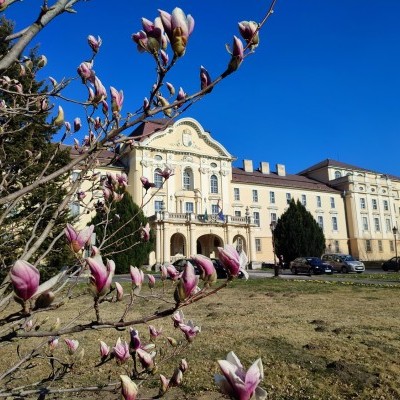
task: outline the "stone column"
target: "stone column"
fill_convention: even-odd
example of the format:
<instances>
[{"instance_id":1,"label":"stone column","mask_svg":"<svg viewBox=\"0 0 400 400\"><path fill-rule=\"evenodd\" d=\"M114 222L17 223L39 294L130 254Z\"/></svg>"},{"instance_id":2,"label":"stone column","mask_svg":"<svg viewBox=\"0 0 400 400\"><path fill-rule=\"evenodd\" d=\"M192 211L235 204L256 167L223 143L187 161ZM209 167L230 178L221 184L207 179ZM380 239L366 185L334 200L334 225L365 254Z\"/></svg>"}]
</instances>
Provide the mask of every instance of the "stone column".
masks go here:
<instances>
[{"instance_id":1,"label":"stone column","mask_svg":"<svg viewBox=\"0 0 400 400\"><path fill-rule=\"evenodd\" d=\"M157 223L156 228L156 263L161 263L162 257L163 259L161 252L161 244L162 240L161 229L161 225Z\"/></svg>"}]
</instances>

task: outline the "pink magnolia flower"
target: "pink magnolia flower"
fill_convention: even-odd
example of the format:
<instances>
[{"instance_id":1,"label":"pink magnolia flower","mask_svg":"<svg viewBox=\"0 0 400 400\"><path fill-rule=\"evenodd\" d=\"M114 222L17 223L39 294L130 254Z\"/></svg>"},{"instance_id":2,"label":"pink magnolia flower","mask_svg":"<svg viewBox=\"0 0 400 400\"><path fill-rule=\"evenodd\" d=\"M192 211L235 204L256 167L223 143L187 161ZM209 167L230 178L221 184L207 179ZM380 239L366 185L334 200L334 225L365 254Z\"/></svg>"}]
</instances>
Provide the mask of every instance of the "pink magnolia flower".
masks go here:
<instances>
[{"instance_id":1,"label":"pink magnolia flower","mask_svg":"<svg viewBox=\"0 0 400 400\"><path fill-rule=\"evenodd\" d=\"M148 370L152 370L154 367L154 359L155 353L149 353L145 350L142 348L138 348L140 349L137 349L136 353L141 364L144 369Z\"/></svg>"},{"instance_id":2,"label":"pink magnolia flower","mask_svg":"<svg viewBox=\"0 0 400 400\"><path fill-rule=\"evenodd\" d=\"M112 111L114 115L118 115L121 111L124 99L123 91L122 90L118 92L114 87L110 87L111 99L111 103Z\"/></svg>"},{"instance_id":3,"label":"pink magnolia flower","mask_svg":"<svg viewBox=\"0 0 400 400\"><path fill-rule=\"evenodd\" d=\"M234 36L233 43L232 56L228 66L228 72L231 73L237 70L241 64L244 58L244 49L242 41L238 38L239 37Z\"/></svg>"},{"instance_id":4,"label":"pink magnolia flower","mask_svg":"<svg viewBox=\"0 0 400 400\"><path fill-rule=\"evenodd\" d=\"M150 274L147 274L148 280L148 285L150 289L153 289L155 286L155 281L156 281L154 276Z\"/></svg>"},{"instance_id":5,"label":"pink magnolia flower","mask_svg":"<svg viewBox=\"0 0 400 400\"><path fill-rule=\"evenodd\" d=\"M165 265L161 265L160 268L161 275L160 276L161 280L164 281L167 279L168 275L167 267Z\"/></svg>"},{"instance_id":6,"label":"pink magnolia flower","mask_svg":"<svg viewBox=\"0 0 400 400\"><path fill-rule=\"evenodd\" d=\"M180 101L184 100L186 97L187 96L182 87L180 87L176 100L177 101L179 102ZM183 104L179 105L177 106L179 107Z\"/></svg>"},{"instance_id":7,"label":"pink magnolia flower","mask_svg":"<svg viewBox=\"0 0 400 400\"><path fill-rule=\"evenodd\" d=\"M115 282L116 294L116 299L117 301L121 301L123 299L124 293L122 285L119 282Z\"/></svg>"},{"instance_id":8,"label":"pink magnolia flower","mask_svg":"<svg viewBox=\"0 0 400 400\"><path fill-rule=\"evenodd\" d=\"M179 369L184 373L188 370L188 364L186 360L187 359L182 359L179 365Z\"/></svg>"},{"instance_id":9,"label":"pink magnolia flower","mask_svg":"<svg viewBox=\"0 0 400 400\"><path fill-rule=\"evenodd\" d=\"M225 268L228 272L230 276L235 277L239 274L240 267L241 267L239 254L236 250L234 246L230 245L225 245L224 248L218 247L219 255L219 259Z\"/></svg>"},{"instance_id":10,"label":"pink magnolia flower","mask_svg":"<svg viewBox=\"0 0 400 400\"><path fill-rule=\"evenodd\" d=\"M200 82L201 90L202 90L209 86L212 82L212 80L207 70L202 66L200 68ZM213 88L209 88L206 92L206 93L210 93L211 92Z\"/></svg>"},{"instance_id":11,"label":"pink magnolia flower","mask_svg":"<svg viewBox=\"0 0 400 400\"><path fill-rule=\"evenodd\" d=\"M89 244L94 228L94 225L92 225L79 232L74 229L72 225L68 224L67 225L64 231L68 242L69 242L71 249L76 253L85 247L86 244Z\"/></svg>"},{"instance_id":12,"label":"pink magnolia flower","mask_svg":"<svg viewBox=\"0 0 400 400\"><path fill-rule=\"evenodd\" d=\"M160 384L159 395L161 396L166 393L169 387L169 382L171 381L164 376L165 375L160 374Z\"/></svg>"},{"instance_id":13,"label":"pink magnolia flower","mask_svg":"<svg viewBox=\"0 0 400 400\"><path fill-rule=\"evenodd\" d=\"M83 62L78 66L77 71L82 80L82 83L86 83L87 81L94 82L95 73L92 68L94 63L90 62Z\"/></svg>"},{"instance_id":14,"label":"pink magnolia flower","mask_svg":"<svg viewBox=\"0 0 400 400\"><path fill-rule=\"evenodd\" d=\"M107 98L107 92L104 86L100 80L97 76L95 76L93 84L94 86L94 93L92 101L92 103L97 104L98 104Z\"/></svg>"},{"instance_id":15,"label":"pink magnolia flower","mask_svg":"<svg viewBox=\"0 0 400 400\"><path fill-rule=\"evenodd\" d=\"M10 275L11 281L13 285L14 292L17 297L25 301L28 300L36 293L39 286L40 274L37 268L28 262L24 260L17 260L13 266L10 271Z\"/></svg>"},{"instance_id":16,"label":"pink magnolia flower","mask_svg":"<svg viewBox=\"0 0 400 400\"><path fill-rule=\"evenodd\" d=\"M140 229L141 235L141 239L146 242L148 242L150 239L150 226L148 222L145 227L141 226Z\"/></svg>"},{"instance_id":17,"label":"pink magnolia flower","mask_svg":"<svg viewBox=\"0 0 400 400\"><path fill-rule=\"evenodd\" d=\"M153 340L155 339L162 334L162 329L157 330L153 325L149 325L148 327L149 329L150 339Z\"/></svg>"},{"instance_id":18,"label":"pink magnolia flower","mask_svg":"<svg viewBox=\"0 0 400 400\"><path fill-rule=\"evenodd\" d=\"M242 21L238 23L239 29L239 31L242 37L246 42L248 44L249 44L252 50L259 45L259 35L258 30L259 26L257 22L253 21Z\"/></svg>"},{"instance_id":19,"label":"pink magnolia flower","mask_svg":"<svg viewBox=\"0 0 400 400\"><path fill-rule=\"evenodd\" d=\"M165 31L168 37L175 55L175 56L180 57L185 54L187 42L190 35L193 31L195 23L193 18L190 14L186 16L184 12L180 8L176 7L172 12L172 15L164 11L160 10L159 11L162 23Z\"/></svg>"},{"instance_id":20,"label":"pink magnolia flower","mask_svg":"<svg viewBox=\"0 0 400 400\"><path fill-rule=\"evenodd\" d=\"M181 330L185 335L186 339L188 342L192 342L197 335L197 334L201 332L201 328L197 326L194 325L193 321L189 320L187 324L180 323L179 327Z\"/></svg>"},{"instance_id":21,"label":"pink magnolia flower","mask_svg":"<svg viewBox=\"0 0 400 400\"><path fill-rule=\"evenodd\" d=\"M131 380L129 376L125 375L120 375L121 385L121 390L122 398L125 400L135 400L137 399L138 389L137 385Z\"/></svg>"},{"instance_id":22,"label":"pink magnolia flower","mask_svg":"<svg viewBox=\"0 0 400 400\"><path fill-rule=\"evenodd\" d=\"M68 353L71 355L75 353L79 346L79 341L77 340L70 339L66 338L64 340L66 344L68 349Z\"/></svg>"},{"instance_id":23,"label":"pink magnolia flower","mask_svg":"<svg viewBox=\"0 0 400 400\"><path fill-rule=\"evenodd\" d=\"M78 117L74 119L74 132L78 132L81 128L82 124L81 123L81 119Z\"/></svg>"},{"instance_id":24,"label":"pink magnolia flower","mask_svg":"<svg viewBox=\"0 0 400 400\"><path fill-rule=\"evenodd\" d=\"M170 278L174 281L175 281L180 278L180 274L177 270L172 264L171 264L166 267L167 268L167 272Z\"/></svg>"},{"instance_id":25,"label":"pink magnolia flower","mask_svg":"<svg viewBox=\"0 0 400 400\"><path fill-rule=\"evenodd\" d=\"M196 289L198 281L198 277L196 276L194 268L192 264L188 261L185 266L183 273L182 273L175 292L175 300L178 302L183 301L193 294Z\"/></svg>"},{"instance_id":26,"label":"pink magnolia flower","mask_svg":"<svg viewBox=\"0 0 400 400\"><path fill-rule=\"evenodd\" d=\"M102 360L104 360L110 353L110 348L104 341L100 341L100 355Z\"/></svg>"},{"instance_id":27,"label":"pink magnolia flower","mask_svg":"<svg viewBox=\"0 0 400 400\"><path fill-rule=\"evenodd\" d=\"M130 349L134 351L139 350L137 349L141 348L141 342L138 331L132 328L130 328Z\"/></svg>"},{"instance_id":28,"label":"pink magnolia flower","mask_svg":"<svg viewBox=\"0 0 400 400\"><path fill-rule=\"evenodd\" d=\"M90 46L94 53L97 53L102 43L102 41L100 37L98 35L97 40L93 35L89 35L87 39L88 41L89 46Z\"/></svg>"},{"instance_id":29,"label":"pink magnolia flower","mask_svg":"<svg viewBox=\"0 0 400 400\"><path fill-rule=\"evenodd\" d=\"M180 326L180 324L183 324L184 322L184 315L182 311L183 310L178 310L171 317L174 323L174 327L176 328Z\"/></svg>"},{"instance_id":30,"label":"pink magnolia flower","mask_svg":"<svg viewBox=\"0 0 400 400\"><path fill-rule=\"evenodd\" d=\"M178 386L182 383L183 379L183 372L178 368L176 368L171 378L169 383L171 387Z\"/></svg>"},{"instance_id":31,"label":"pink magnolia flower","mask_svg":"<svg viewBox=\"0 0 400 400\"><path fill-rule=\"evenodd\" d=\"M107 293L110 287L115 270L115 263L111 260L107 260L107 264L105 266L102 260L100 255L95 256L87 258L86 261L89 266L91 274L90 280L91 288L95 296L102 296Z\"/></svg>"},{"instance_id":32,"label":"pink magnolia flower","mask_svg":"<svg viewBox=\"0 0 400 400\"><path fill-rule=\"evenodd\" d=\"M196 255L192 258L195 260L201 271L200 278L206 282L211 283L215 282L217 278L217 274L214 266L212 261L208 257L198 254L200 255Z\"/></svg>"},{"instance_id":33,"label":"pink magnolia flower","mask_svg":"<svg viewBox=\"0 0 400 400\"><path fill-rule=\"evenodd\" d=\"M261 359L256 360L248 370L245 370L234 352L229 352L225 360L217 360L223 374L224 375L215 375L215 382L219 385L222 392L227 395L236 400L262 400L267 398L267 394L264 389L257 387L263 378L263 368Z\"/></svg>"},{"instance_id":34,"label":"pink magnolia flower","mask_svg":"<svg viewBox=\"0 0 400 400\"><path fill-rule=\"evenodd\" d=\"M130 266L130 272L132 283L137 287L141 287L141 286L143 283L144 278L144 274L143 271L136 267Z\"/></svg>"},{"instance_id":35,"label":"pink magnolia flower","mask_svg":"<svg viewBox=\"0 0 400 400\"><path fill-rule=\"evenodd\" d=\"M147 194L147 191L151 188L152 188L156 186L155 184L150 182L147 177L142 176L140 179L142 183L143 187L146 191Z\"/></svg>"},{"instance_id":36,"label":"pink magnolia flower","mask_svg":"<svg viewBox=\"0 0 400 400\"><path fill-rule=\"evenodd\" d=\"M127 186L128 188L128 179L127 174L123 172L124 173L118 174L117 172L116 177L116 179L119 186L125 189Z\"/></svg>"},{"instance_id":37,"label":"pink magnolia flower","mask_svg":"<svg viewBox=\"0 0 400 400\"><path fill-rule=\"evenodd\" d=\"M173 171L168 164L165 164L165 166L164 170L160 172L156 171L156 174L161 176L166 180L167 180L173 175L174 175Z\"/></svg>"},{"instance_id":38,"label":"pink magnolia flower","mask_svg":"<svg viewBox=\"0 0 400 400\"><path fill-rule=\"evenodd\" d=\"M122 342L120 338L119 337L116 343L116 344L113 348L113 353L118 363L123 363L128 360L130 356L129 349L127 342Z\"/></svg>"},{"instance_id":39,"label":"pink magnolia flower","mask_svg":"<svg viewBox=\"0 0 400 400\"><path fill-rule=\"evenodd\" d=\"M57 337L52 337L54 338L50 338L48 342L49 349L52 353L58 345L59 343L59 338Z\"/></svg>"}]
</instances>

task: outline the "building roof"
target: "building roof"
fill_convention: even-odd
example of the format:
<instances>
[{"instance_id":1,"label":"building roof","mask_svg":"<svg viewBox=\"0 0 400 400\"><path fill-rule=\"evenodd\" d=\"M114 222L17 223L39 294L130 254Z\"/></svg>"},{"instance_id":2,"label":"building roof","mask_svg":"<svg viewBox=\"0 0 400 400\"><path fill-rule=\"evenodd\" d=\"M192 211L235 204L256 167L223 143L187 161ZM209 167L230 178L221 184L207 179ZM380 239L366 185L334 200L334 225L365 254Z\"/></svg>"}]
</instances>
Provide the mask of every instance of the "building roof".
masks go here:
<instances>
[{"instance_id":1,"label":"building roof","mask_svg":"<svg viewBox=\"0 0 400 400\"><path fill-rule=\"evenodd\" d=\"M300 175L305 175L310 172L318 170L322 168L328 167L341 168L350 170L354 170L367 172L377 174L386 175L391 179L400 180L400 177L364 168L356 166L350 164L335 160L331 159L326 159L313 165L298 173Z\"/></svg>"},{"instance_id":2,"label":"building roof","mask_svg":"<svg viewBox=\"0 0 400 400\"><path fill-rule=\"evenodd\" d=\"M162 118L164 119L158 119L148 120L141 123L137 126L129 136L134 138L138 141L142 141L154 133L165 130L168 126L172 125L175 121L174 119Z\"/></svg>"},{"instance_id":3,"label":"building roof","mask_svg":"<svg viewBox=\"0 0 400 400\"><path fill-rule=\"evenodd\" d=\"M103 166L119 168L124 168L124 166L118 158L118 154L117 156L114 152L104 149L98 153L98 154L97 158L99 162L99 166ZM81 153L73 146L65 145L61 145L62 150L63 149L69 149L71 158L73 158L78 157Z\"/></svg>"},{"instance_id":4,"label":"building roof","mask_svg":"<svg viewBox=\"0 0 400 400\"><path fill-rule=\"evenodd\" d=\"M246 172L241 168L232 167L232 183L236 183L253 184L277 187L296 188L317 191L321 191L335 193L339 193L341 192L325 184L301 175L291 175L279 176L275 171L268 174L263 173L258 170L251 172Z\"/></svg>"}]
</instances>

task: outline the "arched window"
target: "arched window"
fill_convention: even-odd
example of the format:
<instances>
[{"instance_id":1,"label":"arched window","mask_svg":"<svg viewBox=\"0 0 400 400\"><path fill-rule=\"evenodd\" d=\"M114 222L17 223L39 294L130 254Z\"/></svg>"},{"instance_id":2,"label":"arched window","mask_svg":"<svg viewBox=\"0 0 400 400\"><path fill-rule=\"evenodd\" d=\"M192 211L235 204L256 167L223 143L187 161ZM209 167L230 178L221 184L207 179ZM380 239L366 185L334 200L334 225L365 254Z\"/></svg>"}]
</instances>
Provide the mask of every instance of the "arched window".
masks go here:
<instances>
[{"instance_id":1,"label":"arched window","mask_svg":"<svg viewBox=\"0 0 400 400\"><path fill-rule=\"evenodd\" d=\"M186 190L193 190L193 173L191 169L186 167L183 173L183 189Z\"/></svg>"},{"instance_id":2,"label":"arched window","mask_svg":"<svg viewBox=\"0 0 400 400\"><path fill-rule=\"evenodd\" d=\"M210 192L214 194L218 193L218 179L216 175L211 175L210 180Z\"/></svg>"},{"instance_id":3,"label":"arched window","mask_svg":"<svg viewBox=\"0 0 400 400\"><path fill-rule=\"evenodd\" d=\"M156 188L158 188L162 187L163 181L163 177L160 175L158 175L162 172L161 169L157 168L154 172L154 183Z\"/></svg>"},{"instance_id":4,"label":"arched window","mask_svg":"<svg viewBox=\"0 0 400 400\"><path fill-rule=\"evenodd\" d=\"M342 176L340 171L335 171L335 179L337 179L341 177Z\"/></svg>"}]
</instances>

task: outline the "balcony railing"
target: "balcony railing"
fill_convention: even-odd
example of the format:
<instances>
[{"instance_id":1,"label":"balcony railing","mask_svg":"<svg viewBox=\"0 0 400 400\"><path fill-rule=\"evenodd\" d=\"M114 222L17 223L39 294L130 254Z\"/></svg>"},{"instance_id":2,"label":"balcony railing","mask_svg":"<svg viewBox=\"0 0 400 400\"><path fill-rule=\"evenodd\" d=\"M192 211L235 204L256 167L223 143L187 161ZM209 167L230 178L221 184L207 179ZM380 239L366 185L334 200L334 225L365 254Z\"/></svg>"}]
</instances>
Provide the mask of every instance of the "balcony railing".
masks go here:
<instances>
[{"instance_id":1,"label":"balcony railing","mask_svg":"<svg viewBox=\"0 0 400 400\"><path fill-rule=\"evenodd\" d=\"M221 216L218 214L205 214L183 213L172 213L164 211L160 211L155 213L150 219L154 220L174 222L185 222L211 224L220 224L247 225L254 225L253 217L249 216L237 216L225 215Z\"/></svg>"}]
</instances>

